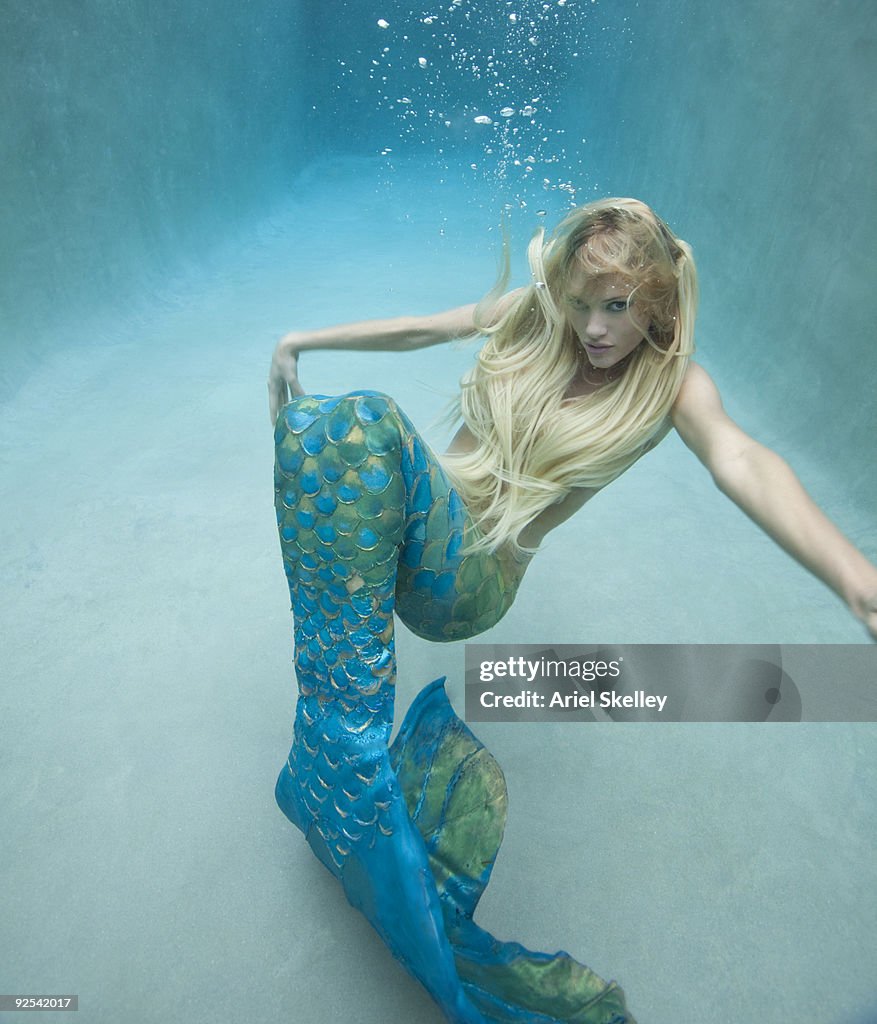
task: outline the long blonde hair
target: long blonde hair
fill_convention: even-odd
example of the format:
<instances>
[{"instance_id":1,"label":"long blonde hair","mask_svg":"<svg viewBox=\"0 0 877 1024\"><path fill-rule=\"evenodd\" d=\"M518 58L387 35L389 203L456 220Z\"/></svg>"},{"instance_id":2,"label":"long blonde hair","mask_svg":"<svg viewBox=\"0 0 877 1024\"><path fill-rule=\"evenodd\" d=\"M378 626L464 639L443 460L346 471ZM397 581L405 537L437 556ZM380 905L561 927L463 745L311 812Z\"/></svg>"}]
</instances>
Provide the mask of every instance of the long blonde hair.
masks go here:
<instances>
[{"instance_id":1,"label":"long blonde hair","mask_svg":"<svg viewBox=\"0 0 877 1024\"><path fill-rule=\"evenodd\" d=\"M488 337L472 369L464 377L456 411L477 441L473 452L445 454L441 460L479 522L482 538L472 546L494 549L510 541L517 546L520 533L539 513L577 487L600 488L616 478L647 450L665 421L681 385L694 344L693 333L697 302L697 277L691 250L642 201L614 198L594 202L570 212L546 242L541 228L534 236L527 251L533 280L492 325L480 320L493 303L485 300L476 315L479 331ZM562 307L569 275L579 266L591 276L617 275L632 287L630 298L649 320L641 341L618 378L584 399L563 401L567 390L579 373L581 347Z\"/></svg>"}]
</instances>

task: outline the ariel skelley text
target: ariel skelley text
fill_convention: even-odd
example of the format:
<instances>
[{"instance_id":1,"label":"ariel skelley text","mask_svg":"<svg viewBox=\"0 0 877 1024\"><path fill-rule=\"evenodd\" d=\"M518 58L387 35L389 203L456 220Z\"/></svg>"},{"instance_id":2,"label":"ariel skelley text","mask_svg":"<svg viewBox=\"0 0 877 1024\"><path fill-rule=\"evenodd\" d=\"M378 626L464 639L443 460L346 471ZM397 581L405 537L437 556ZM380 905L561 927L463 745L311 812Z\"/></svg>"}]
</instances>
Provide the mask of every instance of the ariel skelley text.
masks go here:
<instances>
[{"instance_id":1,"label":"ariel skelley text","mask_svg":"<svg viewBox=\"0 0 877 1024\"><path fill-rule=\"evenodd\" d=\"M645 690L636 690L632 693L622 693L612 690L598 692L593 690L564 693L557 691L547 694L532 690L525 690L515 694L502 694L491 691L483 691L478 699L483 708L524 708L565 710L596 708L607 709L623 709L656 708L663 711L668 695L647 694Z\"/></svg>"}]
</instances>

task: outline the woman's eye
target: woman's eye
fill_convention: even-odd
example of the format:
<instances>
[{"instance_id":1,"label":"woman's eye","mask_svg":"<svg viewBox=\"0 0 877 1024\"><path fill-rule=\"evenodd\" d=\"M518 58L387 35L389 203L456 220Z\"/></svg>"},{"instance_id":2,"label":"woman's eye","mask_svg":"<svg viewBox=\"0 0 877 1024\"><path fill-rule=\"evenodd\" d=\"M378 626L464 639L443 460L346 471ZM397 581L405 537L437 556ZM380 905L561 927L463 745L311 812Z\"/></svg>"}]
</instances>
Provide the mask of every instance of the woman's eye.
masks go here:
<instances>
[{"instance_id":1,"label":"woman's eye","mask_svg":"<svg viewBox=\"0 0 877 1024\"><path fill-rule=\"evenodd\" d=\"M614 300L609 303L609 309L613 312L622 312L627 310L628 306L627 300Z\"/></svg>"}]
</instances>

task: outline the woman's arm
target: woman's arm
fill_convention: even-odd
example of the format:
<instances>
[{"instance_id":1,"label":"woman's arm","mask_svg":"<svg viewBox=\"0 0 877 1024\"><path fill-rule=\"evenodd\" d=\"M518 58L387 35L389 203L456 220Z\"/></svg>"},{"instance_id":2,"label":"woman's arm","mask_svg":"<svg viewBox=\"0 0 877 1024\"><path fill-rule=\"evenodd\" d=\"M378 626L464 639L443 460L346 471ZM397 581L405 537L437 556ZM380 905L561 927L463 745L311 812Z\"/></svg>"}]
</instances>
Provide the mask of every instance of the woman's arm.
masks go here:
<instances>
[{"instance_id":1,"label":"woman's arm","mask_svg":"<svg viewBox=\"0 0 877 1024\"><path fill-rule=\"evenodd\" d=\"M308 331L290 332L282 337L275 348L268 380L270 414L273 425L280 408L292 396L303 393L298 377L297 367L298 357L301 352L315 349L405 352L445 342L475 333L474 314L477 304L470 304L432 315L401 317L363 321Z\"/></svg>"},{"instance_id":2,"label":"woman's arm","mask_svg":"<svg viewBox=\"0 0 877 1024\"><path fill-rule=\"evenodd\" d=\"M787 463L779 456L747 435L725 412L716 386L702 367L691 363L672 412L673 423L685 443L709 470L717 486L790 555L837 593L873 636L877 640L877 568L843 535L810 498Z\"/></svg>"},{"instance_id":3,"label":"woman's arm","mask_svg":"<svg viewBox=\"0 0 877 1024\"><path fill-rule=\"evenodd\" d=\"M427 316L410 316L362 321L307 331L290 332L281 338L274 351L268 382L270 415L272 426L280 409L291 397L305 393L298 379L298 357L301 352L314 349L406 352L477 334L485 322L485 310L479 311L479 324L474 323L479 304L474 303ZM517 289L491 301L486 301L486 323L494 323L508 311L524 289Z\"/></svg>"}]
</instances>

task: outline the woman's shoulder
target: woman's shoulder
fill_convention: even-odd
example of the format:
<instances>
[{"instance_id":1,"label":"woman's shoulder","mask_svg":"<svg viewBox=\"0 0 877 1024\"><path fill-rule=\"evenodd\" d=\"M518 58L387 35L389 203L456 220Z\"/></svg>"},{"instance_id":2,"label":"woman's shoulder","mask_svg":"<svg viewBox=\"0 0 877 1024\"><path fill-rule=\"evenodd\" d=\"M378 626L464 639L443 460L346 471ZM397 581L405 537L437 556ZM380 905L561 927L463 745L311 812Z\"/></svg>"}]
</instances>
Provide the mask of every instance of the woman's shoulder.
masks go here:
<instances>
[{"instance_id":1,"label":"woman's shoulder","mask_svg":"<svg viewBox=\"0 0 877 1024\"><path fill-rule=\"evenodd\" d=\"M728 429L740 431L725 412L720 393L710 374L700 365L692 363L688 368L678 395L671 410L672 423L686 445L697 453L703 462L718 441L729 436Z\"/></svg>"},{"instance_id":2,"label":"woman's shoulder","mask_svg":"<svg viewBox=\"0 0 877 1024\"><path fill-rule=\"evenodd\" d=\"M671 409L671 416L675 424L678 417L697 412L699 410L707 411L711 408L721 407L721 399L717 386L708 372L698 363L690 361L687 367L680 387Z\"/></svg>"},{"instance_id":3,"label":"woman's shoulder","mask_svg":"<svg viewBox=\"0 0 877 1024\"><path fill-rule=\"evenodd\" d=\"M682 387L688 389L709 386L716 387L712 378L705 368L699 363L693 360L689 360L683 379Z\"/></svg>"}]
</instances>

